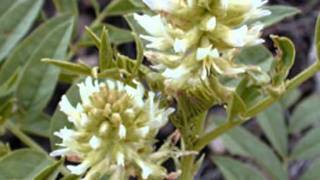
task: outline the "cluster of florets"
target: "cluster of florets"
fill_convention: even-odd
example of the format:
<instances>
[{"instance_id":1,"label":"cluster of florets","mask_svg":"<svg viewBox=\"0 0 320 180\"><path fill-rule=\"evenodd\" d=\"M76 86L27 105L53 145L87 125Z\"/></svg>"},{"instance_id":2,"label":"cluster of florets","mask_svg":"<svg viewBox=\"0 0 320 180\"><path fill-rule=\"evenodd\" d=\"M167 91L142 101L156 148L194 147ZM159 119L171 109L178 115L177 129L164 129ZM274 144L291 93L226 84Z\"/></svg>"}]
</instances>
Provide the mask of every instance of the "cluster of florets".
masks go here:
<instances>
[{"instance_id":1,"label":"cluster of florets","mask_svg":"<svg viewBox=\"0 0 320 180\"><path fill-rule=\"evenodd\" d=\"M166 177L166 171L160 164L169 158L173 151L168 143L158 150L154 152L155 137L161 127L167 123L169 115L173 112L173 108L164 109L159 107L159 101L156 100L155 93L151 92L146 92L141 84L136 83L136 88L123 84L122 82L109 80L99 83L91 78L87 78L85 82L78 84L81 101L76 107L73 107L66 96L63 96L60 105L61 111L65 113L74 127L69 129L65 127L54 134L62 139L61 148L52 152L51 156L66 156L74 160L81 162L79 165L70 165L66 167L74 174L79 175L85 175L85 180L97 179L103 175L107 174L113 179L128 179L132 176L144 179L152 178L159 179Z\"/></svg>"},{"instance_id":2,"label":"cluster of florets","mask_svg":"<svg viewBox=\"0 0 320 180\"><path fill-rule=\"evenodd\" d=\"M254 20L272 14L269 10L262 9L267 2L266 0L143 0L148 7L157 14L153 16L135 14L134 17L140 26L144 28L147 33L140 36L147 41L146 47L150 50L145 52L145 56L153 63L153 67L160 71L166 79L166 85L171 88L181 88L185 86L196 85L196 83L206 79L209 74L216 74L222 76L233 77L251 71L260 71L259 67L251 66L247 66L235 63L234 58L241 48L248 46L257 45L265 42L260 37L263 24L258 22L252 23Z\"/></svg>"}]
</instances>

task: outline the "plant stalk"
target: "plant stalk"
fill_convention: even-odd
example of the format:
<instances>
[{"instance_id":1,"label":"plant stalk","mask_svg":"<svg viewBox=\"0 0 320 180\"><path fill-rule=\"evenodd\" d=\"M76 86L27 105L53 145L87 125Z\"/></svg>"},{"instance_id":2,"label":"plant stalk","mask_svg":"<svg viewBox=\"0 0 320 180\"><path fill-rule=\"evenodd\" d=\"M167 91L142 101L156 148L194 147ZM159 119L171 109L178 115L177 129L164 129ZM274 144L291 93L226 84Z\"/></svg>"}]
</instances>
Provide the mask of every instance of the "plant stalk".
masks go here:
<instances>
[{"instance_id":1,"label":"plant stalk","mask_svg":"<svg viewBox=\"0 0 320 180\"><path fill-rule=\"evenodd\" d=\"M248 117L246 119L239 121L232 122L228 122L220 126L208 133L199 138L195 146L195 150L198 151L205 147L206 145L231 129L251 119L249 118L252 117L263 111L269 107L275 102L279 99L271 95L269 96L252 107L244 114L244 117ZM286 83L286 91L284 94L298 87L304 82L316 74L320 69L320 62L318 59L318 61L305 70L301 73Z\"/></svg>"},{"instance_id":2,"label":"plant stalk","mask_svg":"<svg viewBox=\"0 0 320 180\"><path fill-rule=\"evenodd\" d=\"M13 134L22 142L26 145L35 150L43 153L47 155L50 160L56 161L55 159L48 155L48 153L37 143L27 135L23 132L13 123L9 121L7 121L6 124L6 128ZM67 175L69 175L69 171L63 166L61 166L60 169L61 173L66 176Z\"/></svg>"}]
</instances>

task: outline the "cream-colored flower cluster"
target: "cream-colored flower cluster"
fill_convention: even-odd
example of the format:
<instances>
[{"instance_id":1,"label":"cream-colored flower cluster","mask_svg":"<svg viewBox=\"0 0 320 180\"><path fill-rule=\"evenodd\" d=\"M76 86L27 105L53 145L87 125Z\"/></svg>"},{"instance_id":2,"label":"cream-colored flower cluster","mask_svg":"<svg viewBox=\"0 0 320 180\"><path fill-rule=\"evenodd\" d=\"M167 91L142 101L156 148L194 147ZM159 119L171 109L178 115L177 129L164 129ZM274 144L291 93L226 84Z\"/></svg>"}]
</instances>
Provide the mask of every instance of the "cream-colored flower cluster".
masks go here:
<instances>
[{"instance_id":1,"label":"cream-colored flower cluster","mask_svg":"<svg viewBox=\"0 0 320 180\"><path fill-rule=\"evenodd\" d=\"M172 85L176 88L193 85L202 80L206 79L207 75L214 73L218 75L232 77L251 71L260 71L259 67L241 65L234 62L234 58L241 48L248 46L257 45L265 41L259 37L264 26L260 23L252 23L254 19L270 15L271 11L262 8L268 2L265 0L142 0L157 15L143 15L135 14L134 17L138 24L143 27L146 33L140 36L147 42L146 46L149 50L145 52L145 56L153 63L153 67L161 71L166 80L166 85Z\"/></svg>"},{"instance_id":2,"label":"cream-colored flower cluster","mask_svg":"<svg viewBox=\"0 0 320 180\"><path fill-rule=\"evenodd\" d=\"M136 88L123 84L122 82L109 80L99 83L91 78L87 78L86 80L78 85L81 101L76 107L73 107L66 96L63 96L60 105L61 111L67 115L69 121L75 126L70 129L65 127L54 134L62 139L61 148L56 150L51 153L52 156L64 156L78 160L82 164L66 166L72 173L78 175L85 175L84 179L90 180L99 178L104 174L110 175L112 179L120 180L127 179L131 176L135 176L144 179L152 178L161 179L166 176L166 170L161 165L173 152L167 144L155 152L153 146L155 142L155 137L159 129L167 123L169 115L173 112L173 108L164 109L160 108L155 96L154 92L146 92L141 84L136 83ZM147 98L144 97L147 93Z\"/></svg>"}]
</instances>

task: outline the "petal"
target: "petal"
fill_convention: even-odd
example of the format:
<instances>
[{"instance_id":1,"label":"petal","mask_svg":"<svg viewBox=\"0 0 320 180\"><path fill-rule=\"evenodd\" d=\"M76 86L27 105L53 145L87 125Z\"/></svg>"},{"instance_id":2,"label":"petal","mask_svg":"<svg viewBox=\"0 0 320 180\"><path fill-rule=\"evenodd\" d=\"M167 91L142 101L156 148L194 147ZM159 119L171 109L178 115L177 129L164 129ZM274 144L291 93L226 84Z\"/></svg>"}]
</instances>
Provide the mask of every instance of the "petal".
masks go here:
<instances>
[{"instance_id":1,"label":"petal","mask_svg":"<svg viewBox=\"0 0 320 180\"><path fill-rule=\"evenodd\" d=\"M90 147L95 150L99 148L99 146L100 148L102 143L101 139L95 136L92 136L89 142Z\"/></svg>"}]
</instances>

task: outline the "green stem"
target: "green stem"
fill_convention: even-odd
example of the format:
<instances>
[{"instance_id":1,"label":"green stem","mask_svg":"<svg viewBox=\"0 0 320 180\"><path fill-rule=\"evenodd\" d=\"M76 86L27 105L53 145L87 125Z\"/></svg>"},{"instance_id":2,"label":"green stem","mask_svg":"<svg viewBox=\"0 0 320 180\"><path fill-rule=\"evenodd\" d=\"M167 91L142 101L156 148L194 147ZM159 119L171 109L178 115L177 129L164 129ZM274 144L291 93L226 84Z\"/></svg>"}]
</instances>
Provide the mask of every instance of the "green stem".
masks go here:
<instances>
[{"instance_id":1,"label":"green stem","mask_svg":"<svg viewBox=\"0 0 320 180\"><path fill-rule=\"evenodd\" d=\"M181 162L181 168L182 172L181 176L181 180L193 180L194 173L193 169L194 161L194 156L192 155L184 157L183 158Z\"/></svg>"},{"instance_id":2,"label":"green stem","mask_svg":"<svg viewBox=\"0 0 320 180\"><path fill-rule=\"evenodd\" d=\"M13 134L22 142L26 145L33 149L43 153L47 155L48 155L46 151L37 143L27 135L23 132L13 123L9 121L7 122L6 123L6 128ZM61 166L60 169L61 173L66 176L67 175L69 175L69 171L63 166ZM48 156L51 160L55 161L55 159L50 156Z\"/></svg>"},{"instance_id":3,"label":"green stem","mask_svg":"<svg viewBox=\"0 0 320 180\"><path fill-rule=\"evenodd\" d=\"M275 102L279 99L277 98L276 98L270 95L271 96L269 96L252 107L244 114L244 117L249 117L241 121L229 122L222 125L213 130L201 137L200 137L195 146L195 150L198 151L200 150L208 144L213 140L225 133L231 129L247 121L252 117L263 111L269 107ZM316 74L320 69L320 61L317 61L317 62L301 73L294 78L288 81L286 85L286 91L284 94L298 87L304 82Z\"/></svg>"},{"instance_id":4,"label":"green stem","mask_svg":"<svg viewBox=\"0 0 320 180\"><path fill-rule=\"evenodd\" d=\"M6 124L7 129L11 132L21 141L26 145L33 149L44 153L47 154L47 152L32 139L24 133L17 127L11 122L8 121Z\"/></svg>"}]
</instances>

